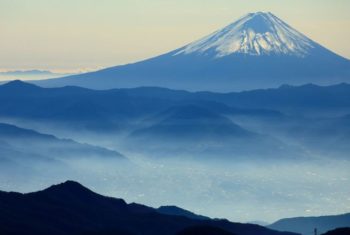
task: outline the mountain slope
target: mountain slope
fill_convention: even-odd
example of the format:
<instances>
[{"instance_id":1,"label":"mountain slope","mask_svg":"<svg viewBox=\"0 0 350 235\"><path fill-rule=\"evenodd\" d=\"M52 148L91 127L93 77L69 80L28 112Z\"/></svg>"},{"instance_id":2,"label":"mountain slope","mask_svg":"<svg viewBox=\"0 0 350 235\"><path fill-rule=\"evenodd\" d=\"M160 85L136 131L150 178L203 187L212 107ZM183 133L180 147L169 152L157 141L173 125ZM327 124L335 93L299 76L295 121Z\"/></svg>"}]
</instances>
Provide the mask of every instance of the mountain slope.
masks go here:
<instances>
[{"instance_id":1,"label":"mountain slope","mask_svg":"<svg viewBox=\"0 0 350 235\"><path fill-rule=\"evenodd\" d=\"M158 208L157 207L157 212L161 213L162 214L171 215L184 216L188 218L200 220L209 220L210 218L205 216L199 215L196 214L190 211L180 208L176 206L162 206Z\"/></svg>"},{"instance_id":2,"label":"mountain slope","mask_svg":"<svg viewBox=\"0 0 350 235\"><path fill-rule=\"evenodd\" d=\"M30 162L34 160L52 159L61 160L69 158L108 157L106 158L125 160L125 158L118 152L86 144L81 144L72 140L64 139L59 139L52 135L42 134L32 130L20 128L16 126L2 123L0 123L0 140L2 144L0 144L0 158L22 161L26 161Z\"/></svg>"},{"instance_id":3,"label":"mountain slope","mask_svg":"<svg viewBox=\"0 0 350 235\"><path fill-rule=\"evenodd\" d=\"M239 126L223 115L199 105L185 105L172 107L144 121L146 127L138 129L131 133L127 140L130 151L143 151L150 152L153 157L175 156L179 157L184 156L192 158L211 159L218 159L222 158L235 161L238 159L245 160L255 160L282 159L286 160L292 155L296 154L299 151L290 149L286 144L267 135L261 135L247 130ZM137 147L135 149L135 142Z\"/></svg>"},{"instance_id":4,"label":"mountain slope","mask_svg":"<svg viewBox=\"0 0 350 235\"><path fill-rule=\"evenodd\" d=\"M5 234L18 235L16 234L40 235L47 234L56 235L67 234L65 235L97 234L101 235L108 234L125 234L164 235L172 235L190 226L208 225L220 228L238 235L251 235L255 234L268 235L292 235L292 233L286 233L274 231L257 225L234 223L224 220L193 220L185 217L164 215L157 213L155 209L137 204L127 204L124 200L102 196L95 193L75 182L71 181L63 183L38 192L26 194L0 192L0 233ZM114 233L105 233L102 231L119 231Z\"/></svg>"},{"instance_id":5,"label":"mountain slope","mask_svg":"<svg viewBox=\"0 0 350 235\"><path fill-rule=\"evenodd\" d=\"M347 228L340 228L333 230L327 232L322 235L346 235L350 234L350 227L345 227Z\"/></svg>"},{"instance_id":6,"label":"mountain slope","mask_svg":"<svg viewBox=\"0 0 350 235\"><path fill-rule=\"evenodd\" d=\"M44 120L48 124L53 122L56 126L68 127L74 129L87 129L97 131L109 132L124 128L129 122L161 111L172 106L176 105L201 102L203 106L222 112L239 114L254 115L279 115L276 112L267 110L235 109L216 102L208 102L206 98L201 101L201 97L196 98L197 95L187 92L156 88L118 89L98 91L75 87L51 88L43 88L27 83L19 81L13 81L0 86L0 99L8 101L0 106L0 117L7 118Z\"/></svg>"},{"instance_id":7,"label":"mountain slope","mask_svg":"<svg viewBox=\"0 0 350 235\"><path fill-rule=\"evenodd\" d=\"M20 81L13 81L0 86L0 98L8 101L0 106L0 117L34 118L71 121L87 122L98 119L102 122L110 124L110 119L128 119L157 113L170 107L178 105L197 104L220 113L240 115L275 116L282 115L274 110L293 115L308 113L332 112L336 113L344 112L344 115L350 113L350 85L345 83L329 86L319 86L311 84L300 86L291 86L285 85L275 89L263 89L241 92L220 93L208 92L190 92L153 87L143 88L102 90L93 90L76 87L50 88L43 88ZM86 104L82 107L78 105Z\"/></svg>"},{"instance_id":8,"label":"mountain slope","mask_svg":"<svg viewBox=\"0 0 350 235\"><path fill-rule=\"evenodd\" d=\"M343 227L350 227L350 213L347 214L330 216L310 217L298 217L294 218L282 219L268 226L269 228L274 229L281 231L289 231L306 235L311 234L316 227L320 234L324 233L330 230Z\"/></svg>"},{"instance_id":9,"label":"mountain slope","mask_svg":"<svg viewBox=\"0 0 350 235\"><path fill-rule=\"evenodd\" d=\"M251 13L241 18L235 22L220 30L204 38L190 44L179 50L175 55L188 54L192 54L192 53L208 55L218 58L233 54L261 55L262 54L285 54L300 57L304 57L310 54L312 49L316 46L314 42L295 30L271 13L256 12L258 13Z\"/></svg>"},{"instance_id":10,"label":"mountain slope","mask_svg":"<svg viewBox=\"0 0 350 235\"><path fill-rule=\"evenodd\" d=\"M190 227L183 230L176 234L179 235L218 235L234 235L234 234L219 228L214 227L210 226L192 226L194 227Z\"/></svg>"},{"instance_id":11,"label":"mountain slope","mask_svg":"<svg viewBox=\"0 0 350 235\"><path fill-rule=\"evenodd\" d=\"M341 82L350 81L350 61L328 50L297 31L272 14L268 13L257 12L248 14L228 26L192 43L163 55L135 63L113 67L90 73L56 79L41 81L37 83L44 86L53 87L68 85L75 85L84 87L100 89L111 88L126 88L144 86L157 86L180 89L191 90L230 91L237 90L275 87L284 84L298 85L307 83L324 84L333 84Z\"/></svg>"},{"instance_id":12,"label":"mountain slope","mask_svg":"<svg viewBox=\"0 0 350 235\"><path fill-rule=\"evenodd\" d=\"M189 141L193 140L198 141L202 140L207 141L215 140L218 137L223 137L229 139L231 138L248 137L254 136L254 134L240 127L232 122L227 118L217 113L197 105L186 105L182 106L178 106L172 107L158 114L153 118L156 123L150 127L136 131L132 134L134 137L146 135L155 135L161 138L167 139L180 138L180 140Z\"/></svg>"}]
</instances>

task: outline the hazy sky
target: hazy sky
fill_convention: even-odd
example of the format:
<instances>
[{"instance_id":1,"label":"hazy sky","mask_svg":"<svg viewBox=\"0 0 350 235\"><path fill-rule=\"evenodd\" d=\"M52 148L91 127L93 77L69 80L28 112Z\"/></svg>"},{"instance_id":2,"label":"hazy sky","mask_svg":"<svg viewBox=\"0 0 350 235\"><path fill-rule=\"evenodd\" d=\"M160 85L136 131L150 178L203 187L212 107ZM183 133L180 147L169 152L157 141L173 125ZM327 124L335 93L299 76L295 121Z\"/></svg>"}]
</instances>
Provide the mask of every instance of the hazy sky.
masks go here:
<instances>
[{"instance_id":1,"label":"hazy sky","mask_svg":"<svg viewBox=\"0 0 350 235\"><path fill-rule=\"evenodd\" d=\"M93 69L131 62L163 53L181 46L208 34L230 23L248 12L263 11L270 11L314 40L345 57L350 58L350 0L344 0L0 0L0 70L25 69L47 69L61 71Z\"/></svg>"}]
</instances>

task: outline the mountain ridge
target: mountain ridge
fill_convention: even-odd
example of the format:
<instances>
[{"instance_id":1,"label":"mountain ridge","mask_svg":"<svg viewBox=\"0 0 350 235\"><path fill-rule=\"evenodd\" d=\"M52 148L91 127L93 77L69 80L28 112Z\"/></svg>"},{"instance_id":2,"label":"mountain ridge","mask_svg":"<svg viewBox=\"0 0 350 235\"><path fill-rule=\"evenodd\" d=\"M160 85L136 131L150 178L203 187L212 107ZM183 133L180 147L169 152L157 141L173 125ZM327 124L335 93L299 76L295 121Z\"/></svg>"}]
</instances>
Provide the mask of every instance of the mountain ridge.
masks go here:
<instances>
[{"instance_id":1,"label":"mountain ridge","mask_svg":"<svg viewBox=\"0 0 350 235\"><path fill-rule=\"evenodd\" d=\"M183 216L194 219L203 220L208 220L212 218L205 216L196 214L192 212L182 208L175 206L162 206L158 208L157 209L157 210L159 213L171 215L176 215Z\"/></svg>"},{"instance_id":2,"label":"mountain ridge","mask_svg":"<svg viewBox=\"0 0 350 235\"><path fill-rule=\"evenodd\" d=\"M350 227L350 213L346 213L338 215L314 216L309 216L297 217L281 219L268 226L267 227L281 231L289 231L299 233L306 235L311 233L315 228L321 233L326 233L327 231L342 227Z\"/></svg>"},{"instance_id":3,"label":"mountain ridge","mask_svg":"<svg viewBox=\"0 0 350 235\"><path fill-rule=\"evenodd\" d=\"M143 103L147 110L155 113L170 107L171 106L182 105L188 103L195 104L199 101L203 107L203 101L217 102L216 108L222 104L229 106L239 112L248 113L253 110L270 111L271 114L277 111L282 112L282 114L296 114L290 111L291 108L321 108L326 109L337 107L348 107L350 104L350 84L346 83L341 83L328 86L321 86L313 84L309 84L298 86L284 85L277 88L259 89L248 91L220 93L203 91L199 92L190 92L182 90L173 90L168 88L152 87L126 88L118 88L106 90L96 90L78 87L44 88L21 81L13 81L0 86L0 97L16 104L24 104L36 97L43 98L33 100L31 105L40 110L42 105L48 102L54 102L50 107L58 106L57 101L66 102L72 102L85 101L89 100L91 96L95 96L95 103L87 107L105 110L106 107L99 107L101 102L106 106L111 99L115 100L114 105L117 105L122 110L127 109L119 106L125 102L128 104L128 113L134 113L130 109L135 107L135 103ZM4 104L0 109L0 115L13 116L18 116L29 115L22 108L13 113L13 109ZM154 102L156 98L159 103L163 103L167 99L170 103L154 109ZM42 113L39 117L44 118L48 114ZM209 104L213 107L213 103ZM42 99L47 99L45 102Z\"/></svg>"},{"instance_id":4,"label":"mountain ridge","mask_svg":"<svg viewBox=\"0 0 350 235\"><path fill-rule=\"evenodd\" d=\"M0 191L0 229L0 234L20 235L18 234L39 235L49 234L54 235L60 235L64 234L69 235L94 234L104 235L109 233L103 231L115 231L111 233L119 235L125 234L164 235L174 235L186 228L194 226L212 226L239 235L251 235L255 234L268 235L294 235L294 233L280 232L268 229L262 226L229 222L226 220L195 220L185 217L160 214L153 208L134 203L129 205L122 199L107 197L98 194L73 181L68 181L53 186L38 192L34 192L27 194Z\"/></svg>"},{"instance_id":5,"label":"mountain ridge","mask_svg":"<svg viewBox=\"0 0 350 235\"><path fill-rule=\"evenodd\" d=\"M118 152L101 147L77 142L71 139L64 139L58 138L54 135L44 134L31 129L26 129L11 124L1 123L0 121L0 141L4 143L0 147L0 158L15 160L20 162L26 158L20 157L23 155L28 155L29 160L33 160L36 158L29 158L29 155L38 156L38 158L62 160L72 157L81 158L86 158L99 156L103 158L124 161L128 159ZM6 154L10 150L19 152L15 155L11 154ZM23 141L31 144L29 145L23 145Z\"/></svg>"}]
</instances>

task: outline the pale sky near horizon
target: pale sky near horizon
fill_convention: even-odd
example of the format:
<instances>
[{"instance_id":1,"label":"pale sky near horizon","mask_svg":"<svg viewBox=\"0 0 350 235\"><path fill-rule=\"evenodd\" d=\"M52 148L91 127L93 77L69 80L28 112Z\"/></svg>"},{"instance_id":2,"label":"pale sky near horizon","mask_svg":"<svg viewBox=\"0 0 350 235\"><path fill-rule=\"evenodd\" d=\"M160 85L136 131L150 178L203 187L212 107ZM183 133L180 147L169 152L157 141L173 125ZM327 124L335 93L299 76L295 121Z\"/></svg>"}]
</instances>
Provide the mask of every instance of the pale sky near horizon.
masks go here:
<instances>
[{"instance_id":1,"label":"pale sky near horizon","mask_svg":"<svg viewBox=\"0 0 350 235\"><path fill-rule=\"evenodd\" d=\"M223 27L249 12L264 11L270 11L292 26L312 39L346 58L350 58L350 0L344 0L172 0L0 0L0 71L12 70L41 69L65 72L92 70L132 62L161 54L187 44Z\"/></svg>"}]
</instances>

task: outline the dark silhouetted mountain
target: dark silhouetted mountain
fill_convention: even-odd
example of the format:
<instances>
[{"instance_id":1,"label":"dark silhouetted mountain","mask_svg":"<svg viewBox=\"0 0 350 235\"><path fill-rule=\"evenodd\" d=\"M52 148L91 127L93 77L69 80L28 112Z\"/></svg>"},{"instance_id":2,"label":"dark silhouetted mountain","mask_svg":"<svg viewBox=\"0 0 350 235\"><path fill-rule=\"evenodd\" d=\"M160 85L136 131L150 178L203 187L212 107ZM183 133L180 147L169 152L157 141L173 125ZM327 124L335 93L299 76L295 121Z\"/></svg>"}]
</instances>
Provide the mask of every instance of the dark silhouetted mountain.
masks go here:
<instances>
[{"instance_id":1,"label":"dark silhouetted mountain","mask_svg":"<svg viewBox=\"0 0 350 235\"><path fill-rule=\"evenodd\" d=\"M162 214L184 216L188 218L202 220L206 220L210 219L209 217L198 215L190 211L180 208L176 206L162 206L158 208L157 211L158 212Z\"/></svg>"},{"instance_id":2,"label":"dark silhouetted mountain","mask_svg":"<svg viewBox=\"0 0 350 235\"><path fill-rule=\"evenodd\" d=\"M105 157L113 159L127 160L120 153L103 148L85 144L78 143L72 140L66 139L60 139L52 135L42 134L32 130L20 128L16 126L2 123L0 123L0 142L1 140L0 148L1 158L4 158L21 161L25 160L30 161L34 159L52 159L61 160L73 157L77 158L100 157Z\"/></svg>"},{"instance_id":3,"label":"dark silhouetted mountain","mask_svg":"<svg viewBox=\"0 0 350 235\"><path fill-rule=\"evenodd\" d=\"M238 235L253 235L257 234L266 235L291 235L294 233L280 232L275 231L257 225L234 223L224 220L195 220L181 216L175 216L160 214L155 209L141 205L135 204L127 204L125 200L102 196L93 192L76 182L68 181L61 184L52 186L42 191L32 193L24 194L10 192L0 192L0 234L6 234L17 235L21 234L34 235L64 235L99 234L99 235L110 234L174 235L188 227L197 226L208 226L217 227L213 231L225 230Z\"/></svg>"},{"instance_id":4,"label":"dark silhouetted mountain","mask_svg":"<svg viewBox=\"0 0 350 235\"><path fill-rule=\"evenodd\" d=\"M350 227L350 213L346 214L329 216L311 217L301 217L282 219L268 226L269 228L274 229L281 231L289 231L306 235L313 233L313 232L316 227L320 234L328 231L334 229L342 227Z\"/></svg>"},{"instance_id":5,"label":"dark silhouetted mountain","mask_svg":"<svg viewBox=\"0 0 350 235\"><path fill-rule=\"evenodd\" d=\"M264 221L250 221L247 223L255 224L263 226L265 226L269 225L269 223Z\"/></svg>"},{"instance_id":6,"label":"dark silhouetted mountain","mask_svg":"<svg viewBox=\"0 0 350 235\"><path fill-rule=\"evenodd\" d=\"M117 229L102 229L97 231L91 232L92 231L88 232L83 232L79 235L136 235L134 234L130 234L132 233L123 230Z\"/></svg>"},{"instance_id":7,"label":"dark silhouetted mountain","mask_svg":"<svg viewBox=\"0 0 350 235\"><path fill-rule=\"evenodd\" d=\"M271 13L256 12L248 14L226 27L190 44L160 56L135 63L113 67L94 72L56 79L41 81L37 84L50 87L72 85L96 89L123 88L146 86L159 86L175 89L221 91L232 91L275 87L285 84L301 85L307 83L311 83L327 85L342 82L349 82L350 76L350 61L334 53L308 38L294 29Z\"/></svg>"},{"instance_id":8,"label":"dark silhouetted mountain","mask_svg":"<svg viewBox=\"0 0 350 235\"><path fill-rule=\"evenodd\" d=\"M350 233L350 227L345 227L347 228L338 228L327 232L322 235L349 235Z\"/></svg>"},{"instance_id":9,"label":"dark silhouetted mountain","mask_svg":"<svg viewBox=\"0 0 350 235\"><path fill-rule=\"evenodd\" d=\"M233 233L223 230L223 229L211 226L192 226L194 227L190 227L183 230L176 234L179 235L234 235Z\"/></svg>"}]
</instances>

